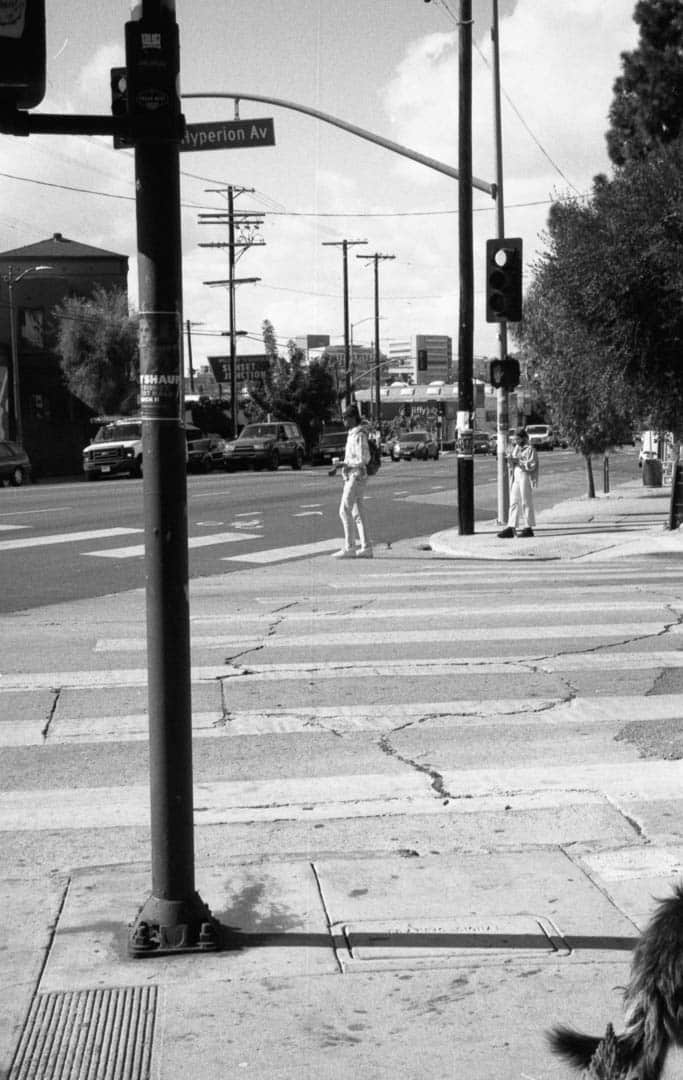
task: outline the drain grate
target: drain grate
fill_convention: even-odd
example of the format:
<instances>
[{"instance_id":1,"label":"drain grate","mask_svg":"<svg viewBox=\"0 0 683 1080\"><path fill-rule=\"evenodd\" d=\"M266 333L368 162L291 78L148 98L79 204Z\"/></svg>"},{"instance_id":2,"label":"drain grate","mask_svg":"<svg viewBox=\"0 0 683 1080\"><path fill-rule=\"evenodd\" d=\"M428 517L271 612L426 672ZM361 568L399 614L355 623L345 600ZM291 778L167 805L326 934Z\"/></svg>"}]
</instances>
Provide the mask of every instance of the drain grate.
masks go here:
<instances>
[{"instance_id":1,"label":"drain grate","mask_svg":"<svg viewBox=\"0 0 683 1080\"><path fill-rule=\"evenodd\" d=\"M152 1048L156 1015L157 986L132 987L58 992L37 995L32 1004L8 1080L92 1080L146 1080L150 1077Z\"/></svg>"}]
</instances>

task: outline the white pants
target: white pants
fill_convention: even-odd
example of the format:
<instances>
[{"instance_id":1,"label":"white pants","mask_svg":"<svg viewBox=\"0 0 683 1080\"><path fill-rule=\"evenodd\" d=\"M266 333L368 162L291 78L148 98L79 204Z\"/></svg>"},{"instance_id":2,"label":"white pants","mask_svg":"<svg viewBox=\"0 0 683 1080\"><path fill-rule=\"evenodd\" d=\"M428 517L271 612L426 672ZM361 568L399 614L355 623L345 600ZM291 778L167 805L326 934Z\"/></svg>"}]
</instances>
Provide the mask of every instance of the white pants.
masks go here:
<instances>
[{"instance_id":1,"label":"white pants","mask_svg":"<svg viewBox=\"0 0 683 1080\"><path fill-rule=\"evenodd\" d=\"M529 474L517 465L513 468L513 477L510 489L510 501L508 521L508 526L515 529L530 528L535 525L535 518L531 482Z\"/></svg>"},{"instance_id":2,"label":"white pants","mask_svg":"<svg viewBox=\"0 0 683 1080\"><path fill-rule=\"evenodd\" d=\"M345 543L345 548L350 549L355 546L354 535L354 526L357 533L358 539L362 548L370 547L370 542L367 527L367 522L364 511L364 496L367 483L367 476L360 477L356 472L351 472L345 481L340 502L339 513L344 529Z\"/></svg>"}]
</instances>

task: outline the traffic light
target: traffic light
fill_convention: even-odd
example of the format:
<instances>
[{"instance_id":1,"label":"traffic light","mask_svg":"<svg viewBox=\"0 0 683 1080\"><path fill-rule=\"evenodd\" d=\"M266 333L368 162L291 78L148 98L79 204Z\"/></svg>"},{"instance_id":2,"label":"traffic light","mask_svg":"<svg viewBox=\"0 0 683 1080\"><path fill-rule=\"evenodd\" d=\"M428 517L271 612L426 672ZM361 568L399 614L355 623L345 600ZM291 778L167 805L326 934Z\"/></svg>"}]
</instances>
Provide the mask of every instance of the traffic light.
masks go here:
<instances>
[{"instance_id":1,"label":"traffic light","mask_svg":"<svg viewBox=\"0 0 683 1080\"><path fill-rule=\"evenodd\" d=\"M0 4L0 109L8 106L15 109L30 109L40 104L45 94L46 76L46 51L45 0L22 0L22 2Z\"/></svg>"},{"instance_id":2,"label":"traffic light","mask_svg":"<svg viewBox=\"0 0 683 1080\"><path fill-rule=\"evenodd\" d=\"M123 119L129 115L127 70L123 67L111 69L110 75L111 81L111 111L114 118ZM113 139L114 149L129 147L134 145L132 138L122 133L115 133Z\"/></svg>"},{"instance_id":3,"label":"traffic light","mask_svg":"<svg viewBox=\"0 0 683 1080\"><path fill-rule=\"evenodd\" d=\"M486 241L486 322L504 321L519 322L522 316L522 238L501 238Z\"/></svg>"},{"instance_id":4,"label":"traffic light","mask_svg":"<svg viewBox=\"0 0 683 1080\"><path fill-rule=\"evenodd\" d=\"M520 368L519 361L515 358L507 356L504 360L499 359L491 362L489 373L490 376L489 381L494 388L501 388L508 391L513 390L519 385L520 377Z\"/></svg>"},{"instance_id":5,"label":"traffic light","mask_svg":"<svg viewBox=\"0 0 683 1080\"><path fill-rule=\"evenodd\" d=\"M417 356L418 362L417 367L418 371L428 371L428 354L427 349L417 349Z\"/></svg>"}]
</instances>

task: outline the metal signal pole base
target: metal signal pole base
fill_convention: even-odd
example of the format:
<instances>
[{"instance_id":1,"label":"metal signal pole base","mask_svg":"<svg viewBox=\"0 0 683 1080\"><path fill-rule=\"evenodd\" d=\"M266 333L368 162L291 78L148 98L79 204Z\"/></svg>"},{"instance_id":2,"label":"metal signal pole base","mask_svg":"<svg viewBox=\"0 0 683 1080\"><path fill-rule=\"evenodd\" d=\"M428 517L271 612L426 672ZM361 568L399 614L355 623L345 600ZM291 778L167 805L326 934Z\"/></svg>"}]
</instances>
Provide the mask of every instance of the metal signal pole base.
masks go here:
<instances>
[{"instance_id":1,"label":"metal signal pole base","mask_svg":"<svg viewBox=\"0 0 683 1080\"><path fill-rule=\"evenodd\" d=\"M171 955L192 952L215 952L222 948L221 925L214 917L207 906L196 892L188 899L180 901L165 900L151 895L144 904L130 931L128 942L128 955L136 958Z\"/></svg>"}]
</instances>

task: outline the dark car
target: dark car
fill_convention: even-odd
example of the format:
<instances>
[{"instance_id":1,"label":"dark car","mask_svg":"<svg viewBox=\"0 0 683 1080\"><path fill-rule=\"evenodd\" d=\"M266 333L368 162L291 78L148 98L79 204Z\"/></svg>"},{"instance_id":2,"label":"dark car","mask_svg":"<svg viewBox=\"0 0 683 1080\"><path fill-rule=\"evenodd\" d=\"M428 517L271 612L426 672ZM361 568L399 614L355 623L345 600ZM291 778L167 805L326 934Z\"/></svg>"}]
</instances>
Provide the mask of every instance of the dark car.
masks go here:
<instances>
[{"instance_id":1,"label":"dark car","mask_svg":"<svg viewBox=\"0 0 683 1080\"><path fill-rule=\"evenodd\" d=\"M426 431L421 430L401 433L394 442L391 451L391 456L394 461L409 460L416 458L426 460L430 458L437 460L439 453L438 445Z\"/></svg>"},{"instance_id":2,"label":"dark car","mask_svg":"<svg viewBox=\"0 0 683 1080\"><path fill-rule=\"evenodd\" d=\"M275 470L282 464L290 464L293 469L301 469L304 460L305 442L297 425L291 422L275 421L249 424L243 430L237 439L226 443L224 453L224 467L227 471L250 466L260 469L264 467Z\"/></svg>"},{"instance_id":3,"label":"dark car","mask_svg":"<svg viewBox=\"0 0 683 1080\"><path fill-rule=\"evenodd\" d=\"M223 468L226 442L219 436L214 434L203 435L199 429L191 427L186 427L186 434L188 451L187 468L189 472L201 472L206 473L210 472L215 468Z\"/></svg>"},{"instance_id":4,"label":"dark car","mask_svg":"<svg viewBox=\"0 0 683 1080\"><path fill-rule=\"evenodd\" d=\"M496 444L492 439L490 433L482 431L473 433L473 450L474 454L488 454L496 452Z\"/></svg>"},{"instance_id":5,"label":"dark car","mask_svg":"<svg viewBox=\"0 0 683 1080\"><path fill-rule=\"evenodd\" d=\"M313 465L330 464L333 458L344 458L347 436L346 429L324 432L312 451L311 459Z\"/></svg>"},{"instance_id":6,"label":"dark car","mask_svg":"<svg viewBox=\"0 0 683 1080\"><path fill-rule=\"evenodd\" d=\"M16 443L7 441L0 441L0 483L4 486L20 486L29 480L31 476L31 464L28 456L24 449Z\"/></svg>"}]
</instances>

